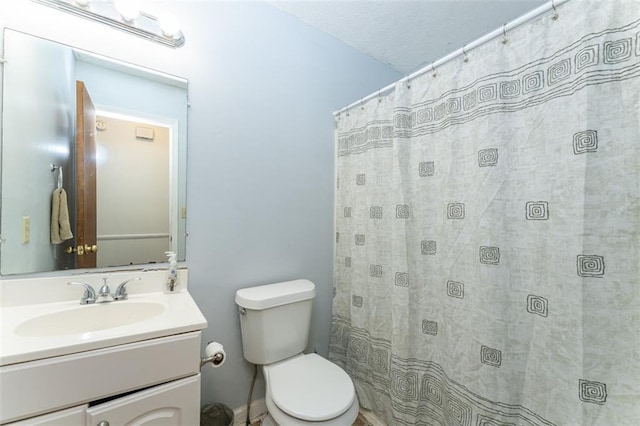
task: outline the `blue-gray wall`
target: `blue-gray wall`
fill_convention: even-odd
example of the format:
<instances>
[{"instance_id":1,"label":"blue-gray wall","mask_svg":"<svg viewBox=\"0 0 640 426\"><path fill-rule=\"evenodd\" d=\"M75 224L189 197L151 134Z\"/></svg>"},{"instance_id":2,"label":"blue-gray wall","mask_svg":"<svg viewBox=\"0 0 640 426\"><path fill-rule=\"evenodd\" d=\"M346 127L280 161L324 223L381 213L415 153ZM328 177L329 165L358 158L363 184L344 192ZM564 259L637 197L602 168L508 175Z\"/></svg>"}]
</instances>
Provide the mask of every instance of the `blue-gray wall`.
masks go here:
<instances>
[{"instance_id":1,"label":"blue-gray wall","mask_svg":"<svg viewBox=\"0 0 640 426\"><path fill-rule=\"evenodd\" d=\"M190 102L189 120L187 252L191 292L209 322L203 341L216 340L224 344L229 358L223 368L204 370L202 404L218 400L236 408L246 402L251 370L242 358L239 322L233 298L237 288L296 278L309 278L318 285L310 346L322 354L327 352L331 305L334 231L333 226L334 176L333 111L402 77L399 73L263 2L147 1L149 12L156 4L179 15L187 41L182 49L172 50L26 0L0 2L0 25L188 78ZM262 382L256 390L256 398L264 394Z\"/></svg>"},{"instance_id":2,"label":"blue-gray wall","mask_svg":"<svg viewBox=\"0 0 640 426\"><path fill-rule=\"evenodd\" d=\"M310 345L324 355L328 348L333 276L334 132L333 111L401 77L398 73L330 37L267 5L251 3L217 3L212 5L206 19L197 19L202 64L191 78L190 135L202 135L189 148L188 198L189 202L187 254L193 294L210 323L204 339L221 341L230 355L225 367L203 374L203 402L222 401L233 407L245 404L251 371L242 356L238 315L234 302L235 291L241 287L305 277L316 283L317 292ZM257 389L257 397L264 392L261 384Z\"/></svg>"}]
</instances>

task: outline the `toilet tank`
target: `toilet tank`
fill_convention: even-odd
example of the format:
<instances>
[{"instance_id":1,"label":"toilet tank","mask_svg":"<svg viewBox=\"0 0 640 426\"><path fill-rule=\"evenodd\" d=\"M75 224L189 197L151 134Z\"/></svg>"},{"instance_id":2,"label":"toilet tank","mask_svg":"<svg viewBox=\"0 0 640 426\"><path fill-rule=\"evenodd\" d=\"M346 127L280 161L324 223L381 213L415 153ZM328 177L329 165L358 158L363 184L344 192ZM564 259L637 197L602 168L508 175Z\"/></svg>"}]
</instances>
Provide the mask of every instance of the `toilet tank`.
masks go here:
<instances>
[{"instance_id":1,"label":"toilet tank","mask_svg":"<svg viewBox=\"0 0 640 426\"><path fill-rule=\"evenodd\" d=\"M252 363L261 365L270 364L293 356L303 352L308 343L312 308L312 301L315 296L315 287L312 281L302 279L241 289L236 292L235 302L239 307L243 349L245 359Z\"/></svg>"}]
</instances>

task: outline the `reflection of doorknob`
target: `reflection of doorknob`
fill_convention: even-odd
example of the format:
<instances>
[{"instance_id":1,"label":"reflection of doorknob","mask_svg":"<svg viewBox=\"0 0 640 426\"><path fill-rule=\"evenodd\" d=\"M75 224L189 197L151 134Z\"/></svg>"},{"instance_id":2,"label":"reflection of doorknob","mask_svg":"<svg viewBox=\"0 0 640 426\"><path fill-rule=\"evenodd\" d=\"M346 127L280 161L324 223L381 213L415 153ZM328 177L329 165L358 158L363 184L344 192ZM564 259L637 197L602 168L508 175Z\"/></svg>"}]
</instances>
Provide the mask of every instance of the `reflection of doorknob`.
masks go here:
<instances>
[{"instance_id":1,"label":"reflection of doorknob","mask_svg":"<svg viewBox=\"0 0 640 426\"><path fill-rule=\"evenodd\" d=\"M78 245L77 248L72 246L68 247L64 250L66 254L78 253L76 254L80 256L84 255L85 251L90 251L89 248L90 248L88 245L84 247L82 245ZM97 252L97 247L93 246L96 247L95 249Z\"/></svg>"},{"instance_id":2,"label":"reflection of doorknob","mask_svg":"<svg viewBox=\"0 0 640 426\"><path fill-rule=\"evenodd\" d=\"M95 253L98 251L98 247L95 244L91 246L87 244L83 245L85 246L80 245L76 247L68 246L64 251L68 254L76 253L80 256L85 254L86 253Z\"/></svg>"},{"instance_id":3,"label":"reflection of doorknob","mask_svg":"<svg viewBox=\"0 0 640 426\"><path fill-rule=\"evenodd\" d=\"M66 252L64 253L70 254L74 253L76 250L76 248L71 246L67 247L64 251Z\"/></svg>"}]
</instances>

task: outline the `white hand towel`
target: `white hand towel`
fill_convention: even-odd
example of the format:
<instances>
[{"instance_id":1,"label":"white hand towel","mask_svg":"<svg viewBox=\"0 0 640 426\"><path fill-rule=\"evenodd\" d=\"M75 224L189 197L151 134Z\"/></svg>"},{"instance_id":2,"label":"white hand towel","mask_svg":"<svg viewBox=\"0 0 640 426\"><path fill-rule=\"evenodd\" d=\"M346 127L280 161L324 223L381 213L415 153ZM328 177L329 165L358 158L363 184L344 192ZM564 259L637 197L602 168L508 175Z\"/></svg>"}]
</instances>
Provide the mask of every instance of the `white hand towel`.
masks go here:
<instances>
[{"instance_id":1,"label":"white hand towel","mask_svg":"<svg viewBox=\"0 0 640 426\"><path fill-rule=\"evenodd\" d=\"M51 226L51 244L59 244L66 240L73 238L70 224L66 191L62 188L58 188L53 192L52 203Z\"/></svg>"}]
</instances>

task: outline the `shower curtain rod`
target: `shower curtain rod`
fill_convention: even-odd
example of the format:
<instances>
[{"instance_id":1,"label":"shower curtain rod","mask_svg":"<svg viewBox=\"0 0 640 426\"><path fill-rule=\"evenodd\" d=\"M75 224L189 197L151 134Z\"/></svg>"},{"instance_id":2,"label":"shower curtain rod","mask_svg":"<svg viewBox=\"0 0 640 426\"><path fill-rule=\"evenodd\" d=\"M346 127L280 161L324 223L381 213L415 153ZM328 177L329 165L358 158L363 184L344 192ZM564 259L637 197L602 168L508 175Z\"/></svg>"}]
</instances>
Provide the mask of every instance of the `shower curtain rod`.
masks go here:
<instances>
[{"instance_id":1,"label":"shower curtain rod","mask_svg":"<svg viewBox=\"0 0 640 426\"><path fill-rule=\"evenodd\" d=\"M445 63L461 55L467 55L469 51L491 40L500 36L506 36L507 32L551 10L556 10L556 8L570 0L552 0L547 3L505 24L501 27L483 36L453 52L409 75L359 100L354 102L332 114L336 117L356 106L361 105L373 98L394 89L397 83L406 82L429 71L433 70Z\"/></svg>"}]
</instances>

